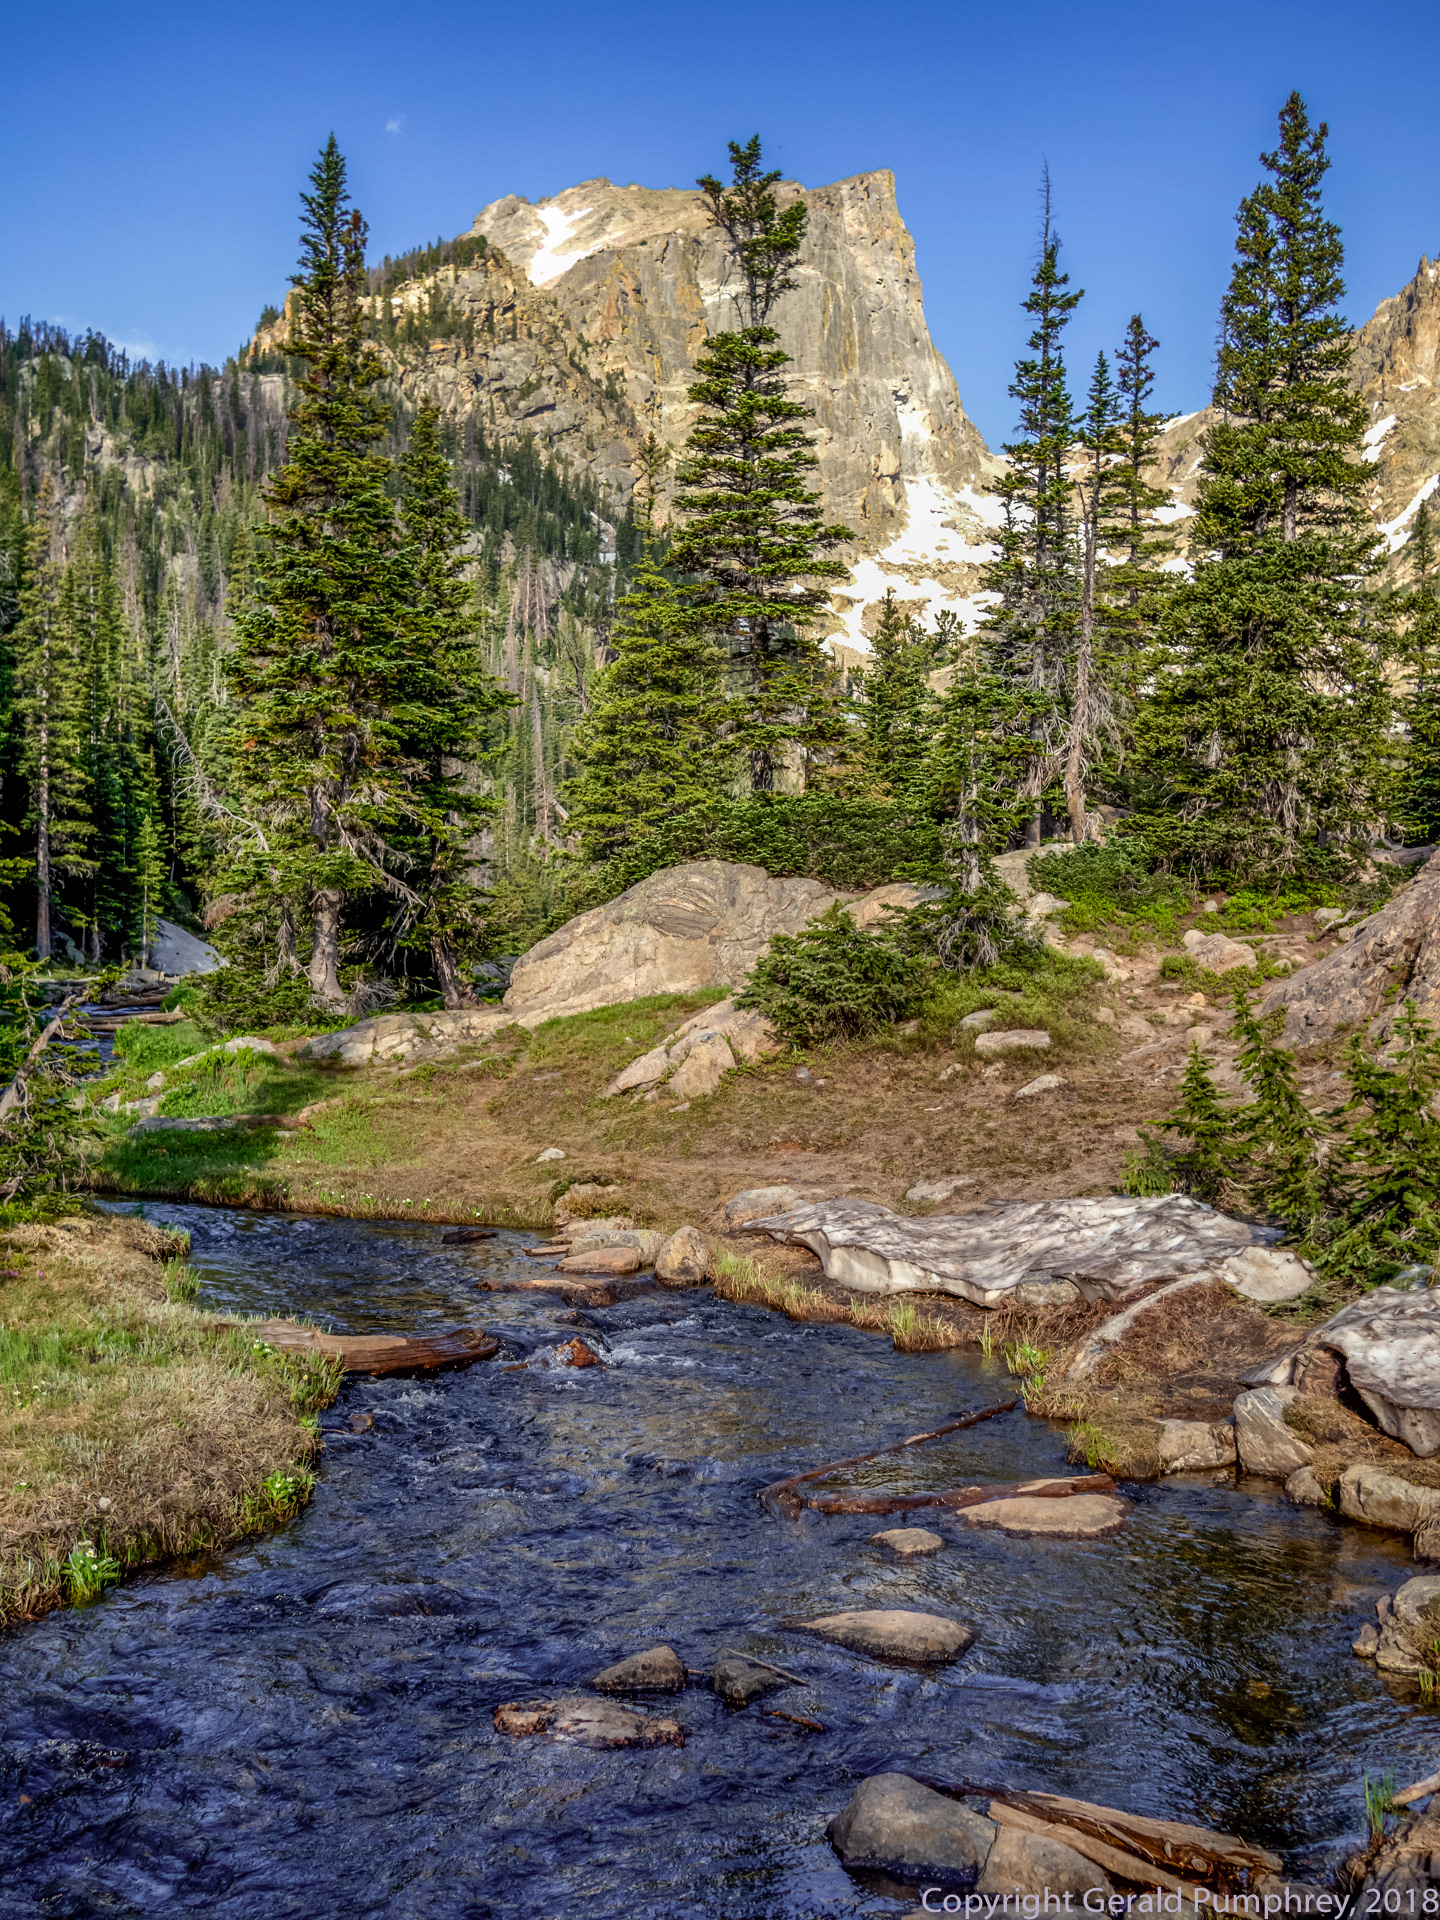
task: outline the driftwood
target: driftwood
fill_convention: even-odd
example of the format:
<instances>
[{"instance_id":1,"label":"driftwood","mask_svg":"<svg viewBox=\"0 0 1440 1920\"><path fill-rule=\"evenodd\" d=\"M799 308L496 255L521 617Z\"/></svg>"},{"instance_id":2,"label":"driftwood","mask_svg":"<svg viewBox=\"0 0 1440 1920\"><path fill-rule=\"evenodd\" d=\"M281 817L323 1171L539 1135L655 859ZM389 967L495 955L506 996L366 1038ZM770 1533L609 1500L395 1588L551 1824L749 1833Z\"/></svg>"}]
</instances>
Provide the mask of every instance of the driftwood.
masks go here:
<instances>
[{"instance_id":1,"label":"driftwood","mask_svg":"<svg viewBox=\"0 0 1440 1920\"><path fill-rule=\"evenodd\" d=\"M134 1013L125 1018L102 1015L91 1015L86 1017L86 1024L93 1033L116 1033L126 1027L136 1025L166 1025L179 1023L191 1017L182 1010L168 1011L149 1011Z\"/></svg>"},{"instance_id":2,"label":"driftwood","mask_svg":"<svg viewBox=\"0 0 1440 1920\"><path fill-rule=\"evenodd\" d=\"M1391 1803L1396 1806L1408 1806L1421 1799L1440 1790L1440 1772L1436 1772L1393 1795Z\"/></svg>"},{"instance_id":3,"label":"driftwood","mask_svg":"<svg viewBox=\"0 0 1440 1920\"><path fill-rule=\"evenodd\" d=\"M890 1514L932 1507L958 1510L1000 1499L1019 1497L1062 1498L1077 1494L1106 1493L1115 1491L1116 1483L1108 1474L1100 1473L1052 1480L994 1484L912 1495L851 1494L796 1496L802 1506L826 1513Z\"/></svg>"},{"instance_id":4,"label":"driftwood","mask_svg":"<svg viewBox=\"0 0 1440 1920\"><path fill-rule=\"evenodd\" d=\"M499 1350L499 1340L481 1329L464 1328L431 1336L329 1334L285 1320L270 1320L262 1322L221 1322L223 1326L284 1351L313 1354L324 1359L339 1359L346 1372L367 1373L374 1377L461 1369L491 1357Z\"/></svg>"},{"instance_id":5,"label":"driftwood","mask_svg":"<svg viewBox=\"0 0 1440 1920\"><path fill-rule=\"evenodd\" d=\"M65 999L32 1046L16 1073L11 1085L0 1099L0 1126L4 1125L22 1098L27 1079L52 1038L64 1023L66 1014L85 997L83 990L77 990Z\"/></svg>"},{"instance_id":6,"label":"driftwood","mask_svg":"<svg viewBox=\"0 0 1440 1920\"><path fill-rule=\"evenodd\" d=\"M441 1244L446 1246L463 1245L490 1240L496 1237L498 1229L491 1227L463 1227L445 1233L442 1237Z\"/></svg>"},{"instance_id":7,"label":"driftwood","mask_svg":"<svg viewBox=\"0 0 1440 1920\"><path fill-rule=\"evenodd\" d=\"M915 1435L864 1454L847 1458L788 1477L759 1490L757 1497L771 1514L792 1516L809 1502L794 1491L802 1484L898 1451L917 1446L973 1426L998 1415L1012 1410L1020 1403L1018 1398L966 1414L936 1429Z\"/></svg>"},{"instance_id":8,"label":"driftwood","mask_svg":"<svg viewBox=\"0 0 1440 1920\"><path fill-rule=\"evenodd\" d=\"M716 1656L717 1660L729 1658L741 1660L775 1674L796 1685L809 1685L808 1681L774 1664L747 1653L730 1650Z\"/></svg>"},{"instance_id":9,"label":"driftwood","mask_svg":"<svg viewBox=\"0 0 1440 1920\"><path fill-rule=\"evenodd\" d=\"M991 1802L990 1814L998 1822L1048 1834L1120 1877L1139 1882L1156 1881L1170 1892L1182 1886L1181 1876L1236 1876L1281 1872L1283 1863L1275 1853L1238 1837L1182 1823L1145 1816L1048 1793L1013 1791L965 1783L942 1789L951 1794L986 1798Z\"/></svg>"},{"instance_id":10,"label":"driftwood","mask_svg":"<svg viewBox=\"0 0 1440 1920\"><path fill-rule=\"evenodd\" d=\"M822 1733L827 1729L820 1723L808 1718L782 1710L763 1710L766 1716L785 1720L811 1731Z\"/></svg>"}]
</instances>

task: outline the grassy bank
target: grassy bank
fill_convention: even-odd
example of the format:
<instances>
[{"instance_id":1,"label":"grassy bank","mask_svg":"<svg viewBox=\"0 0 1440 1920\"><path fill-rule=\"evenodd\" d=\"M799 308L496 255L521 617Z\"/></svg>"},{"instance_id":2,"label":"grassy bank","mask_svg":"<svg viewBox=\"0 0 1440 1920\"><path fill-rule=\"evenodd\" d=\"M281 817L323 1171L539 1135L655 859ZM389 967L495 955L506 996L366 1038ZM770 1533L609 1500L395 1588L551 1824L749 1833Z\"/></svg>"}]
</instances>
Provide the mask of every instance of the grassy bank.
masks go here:
<instances>
[{"instance_id":1,"label":"grassy bank","mask_svg":"<svg viewBox=\"0 0 1440 1920\"><path fill-rule=\"evenodd\" d=\"M66 1601L90 1601L134 1567L221 1547L291 1518L308 1497L318 1439L316 1411L335 1397L339 1374L313 1360L256 1347L243 1333L222 1331L190 1304L196 1286L185 1265L185 1240L135 1219L81 1214L50 1224L23 1224L0 1231L0 1392L4 1406L0 1469L7 1495L0 1524L0 1621L29 1618Z\"/></svg>"}]
</instances>

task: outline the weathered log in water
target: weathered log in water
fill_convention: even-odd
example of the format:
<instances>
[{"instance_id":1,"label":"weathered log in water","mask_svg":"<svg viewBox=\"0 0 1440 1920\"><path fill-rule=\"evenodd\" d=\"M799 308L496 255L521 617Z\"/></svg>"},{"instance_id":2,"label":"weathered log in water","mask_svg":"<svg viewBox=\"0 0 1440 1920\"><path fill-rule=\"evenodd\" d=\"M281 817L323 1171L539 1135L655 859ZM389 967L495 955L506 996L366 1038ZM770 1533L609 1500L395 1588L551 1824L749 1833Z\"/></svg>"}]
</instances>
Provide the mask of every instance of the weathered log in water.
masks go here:
<instances>
[{"instance_id":1,"label":"weathered log in water","mask_svg":"<svg viewBox=\"0 0 1440 1920\"><path fill-rule=\"evenodd\" d=\"M1278 1873L1283 1867L1279 1855L1233 1835L1110 1808L1054 1794L1006 1790L964 1782L957 1785L928 1780L924 1783L955 1797L987 1798L992 1820L1059 1840L1117 1877L1138 1884L1157 1883L1170 1892L1185 1890L1182 1877L1234 1880L1243 1875Z\"/></svg>"},{"instance_id":2,"label":"weathered log in water","mask_svg":"<svg viewBox=\"0 0 1440 1920\"><path fill-rule=\"evenodd\" d=\"M975 1425L1014 1409L1019 1403L1018 1396L1003 1403L968 1413L942 1426L858 1456L854 1456L793 1475L759 1490L756 1497L771 1513L793 1517L808 1501L794 1491L800 1485L889 1454L915 1447Z\"/></svg>"},{"instance_id":3,"label":"weathered log in water","mask_svg":"<svg viewBox=\"0 0 1440 1920\"><path fill-rule=\"evenodd\" d=\"M440 1243L445 1246L464 1245L495 1239L498 1229L491 1227L464 1227L444 1233Z\"/></svg>"},{"instance_id":4,"label":"weathered log in water","mask_svg":"<svg viewBox=\"0 0 1440 1920\"><path fill-rule=\"evenodd\" d=\"M462 1369L492 1357L499 1349L499 1340L479 1328L465 1328L430 1336L328 1334L284 1319L258 1322L220 1323L283 1351L307 1353L326 1359L339 1359L346 1372L366 1373L373 1377Z\"/></svg>"},{"instance_id":5,"label":"weathered log in water","mask_svg":"<svg viewBox=\"0 0 1440 1920\"><path fill-rule=\"evenodd\" d=\"M821 1512L885 1514L937 1507L958 1510L992 1501L1016 1497L1059 1498L1080 1494L1114 1492L1117 1484L1108 1474L1101 1473L1044 1481L1001 1483L906 1495L868 1494L857 1493L795 1497L801 1506Z\"/></svg>"}]
</instances>

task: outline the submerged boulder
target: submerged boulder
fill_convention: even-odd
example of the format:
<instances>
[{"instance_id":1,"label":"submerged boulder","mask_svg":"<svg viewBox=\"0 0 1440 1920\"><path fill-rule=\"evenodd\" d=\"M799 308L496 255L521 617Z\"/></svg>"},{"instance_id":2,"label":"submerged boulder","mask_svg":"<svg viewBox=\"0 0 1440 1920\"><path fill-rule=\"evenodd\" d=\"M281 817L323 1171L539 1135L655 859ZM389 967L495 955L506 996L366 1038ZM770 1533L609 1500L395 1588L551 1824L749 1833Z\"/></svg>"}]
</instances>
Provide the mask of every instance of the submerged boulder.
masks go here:
<instances>
[{"instance_id":1,"label":"submerged boulder","mask_svg":"<svg viewBox=\"0 0 1440 1920\"><path fill-rule=\"evenodd\" d=\"M493 1718L497 1732L515 1736L545 1735L560 1742L599 1750L685 1744L685 1729L672 1719L643 1715L609 1700L577 1695L552 1700L504 1703L495 1709Z\"/></svg>"},{"instance_id":2,"label":"submerged boulder","mask_svg":"<svg viewBox=\"0 0 1440 1920\"><path fill-rule=\"evenodd\" d=\"M748 1706L752 1701L768 1692L791 1686L795 1683L770 1670L740 1656L730 1656L717 1661L709 1679L711 1688L727 1707L738 1710Z\"/></svg>"},{"instance_id":3,"label":"submerged boulder","mask_svg":"<svg viewBox=\"0 0 1440 1920\"><path fill-rule=\"evenodd\" d=\"M963 1802L943 1795L900 1773L887 1773L866 1779L827 1828L827 1836L845 1868L883 1872L909 1883L929 1883L948 1889L974 1887L1000 1829Z\"/></svg>"},{"instance_id":4,"label":"submerged boulder","mask_svg":"<svg viewBox=\"0 0 1440 1920\"><path fill-rule=\"evenodd\" d=\"M1119 1530L1132 1511L1129 1502L1104 1494L1077 1494L1062 1498L1023 1495L984 1502L963 1511L963 1519L969 1528L998 1529L1009 1535L1073 1540L1099 1538Z\"/></svg>"},{"instance_id":5,"label":"submerged boulder","mask_svg":"<svg viewBox=\"0 0 1440 1920\"><path fill-rule=\"evenodd\" d=\"M596 1674L591 1683L598 1691L647 1691L682 1692L686 1684L686 1670L676 1653L668 1645L660 1645L628 1657Z\"/></svg>"},{"instance_id":6,"label":"submerged boulder","mask_svg":"<svg viewBox=\"0 0 1440 1920\"><path fill-rule=\"evenodd\" d=\"M974 1643L974 1632L955 1621L938 1615L899 1609L877 1609L846 1612L799 1621L792 1624L821 1638L868 1656L917 1664L941 1664L959 1657Z\"/></svg>"}]
</instances>

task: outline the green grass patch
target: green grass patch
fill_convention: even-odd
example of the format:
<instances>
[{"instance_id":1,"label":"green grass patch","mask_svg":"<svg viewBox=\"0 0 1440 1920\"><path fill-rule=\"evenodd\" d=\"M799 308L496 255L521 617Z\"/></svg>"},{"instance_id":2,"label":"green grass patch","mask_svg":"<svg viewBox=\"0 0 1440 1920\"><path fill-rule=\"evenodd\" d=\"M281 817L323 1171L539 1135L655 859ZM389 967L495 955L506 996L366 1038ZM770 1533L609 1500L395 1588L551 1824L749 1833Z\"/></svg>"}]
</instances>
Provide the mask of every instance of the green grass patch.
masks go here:
<instances>
[{"instance_id":1,"label":"green grass patch","mask_svg":"<svg viewBox=\"0 0 1440 1920\"><path fill-rule=\"evenodd\" d=\"M144 1079L157 1070L166 1070L182 1059L204 1050L213 1043L213 1036L207 1035L195 1020L187 1019L177 1024L162 1026L128 1023L121 1027L113 1040L116 1069L125 1083Z\"/></svg>"},{"instance_id":2,"label":"green grass patch","mask_svg":"<svg viewBox=\"0 0 1440 1920\"><path fill-rule=\"evenodd\" d=\"M1191 889L1174 876L1150 872L1138 857L1121 844L1111 843L1103 846L1090 843L1064 851L1040 854L1028 862L1027 871L1031 887L1057 895L1069 902L1060 919L1066 934L1093 934L1115 927L1131 938L1149 936L1166 943L1178 939L1180 918L1194 909Z\"/></svg>"}]
</instances>

